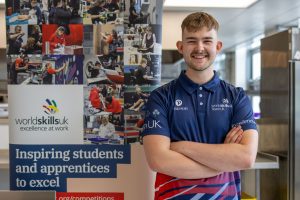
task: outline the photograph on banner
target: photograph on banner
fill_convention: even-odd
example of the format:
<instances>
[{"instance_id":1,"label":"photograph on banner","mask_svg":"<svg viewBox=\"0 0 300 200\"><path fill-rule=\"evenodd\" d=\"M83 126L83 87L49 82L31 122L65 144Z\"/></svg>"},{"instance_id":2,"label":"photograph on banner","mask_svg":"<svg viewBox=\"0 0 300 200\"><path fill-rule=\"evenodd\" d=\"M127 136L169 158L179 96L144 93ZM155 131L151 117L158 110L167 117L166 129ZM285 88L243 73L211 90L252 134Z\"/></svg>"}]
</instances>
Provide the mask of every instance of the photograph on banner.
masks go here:
<instances>
[{"instance_id":1,"label":"photograph on banner","mask_svg":"<svg viewBox=\"0 0 300 200\"><path fill-rule=\"evenodd\" d=\"M42 59L43 68L41 69L43 70L42 75L42 80L41 84L72 84L76 85L79 84L83 84L83 62L84 56L82 55L44 55Z\"/></svg>"},{"instance_id":2,"label":"photograph on banner","mask_svg":"<svg viewBox=\"0 0 300 200\"><path fill-rule=\"evenodd\" d=\"M124 16L124 20L127 19L124 23L124 24L128 24L131 26L137 24L160 24L162 23L161 16L163 5L163 1L161 0L127 0L125 6L126 8Z\"/></svg>"},{"instance_id":3,"label":"photograph on banner","mask_svg":"<svg viewBox=\"0 0 300 200\"><path fill-rule=\"evenodd\" d=\"M9 25L11 26L7 26L7 54L10 55L15 54L13 55L20 54L42 54L42 37L41 26L37 25Z\"/></svg>"},{"instance_id":4,"label":"photograph on banner","mask_svg":"<svg viewBox=\"0 0 300 200\"><path fill-rule=\"evenodd\" d=\"M123 136L124 128L124 121L123 117L124 105L124 86L119 84L95 84L84 87L84 142L87 143L103 144L101 143L110 144L124 144Z\"/></svg>"},{"instance_id":5,"label":"photograph on banner","mask_svg":"<svg viewBox=\"0 0 300 200\"><path fill-rule=\"evenodd\" d=\"M145 112L144 113L145 105L147 102L150 95L150 92L156 88L158 87L156 86L143 86L136 85L132 86L126 86L124 96L124 110L125 126L124 137L125 143L128 143L139 142L139 136L141 131L144 124Z\"/></svg>"},{"instance_id":6,"label":"photograph on banner","mask_svg":"<svg viewBox=\"0 0 300 200\"><path fill-rule=\"evenodd\" d=\"M81 24L77 24L63 25L50 24L48 25L44 25L42 26L43 38L43 46L42 50L43 54L47 54L68 55L82 55L83 53L83 25Z\"/></svg>"},{"instance_id":7,"label":"photograph on banner","mask_svg":"<svg viewBox=\"0 0 300 200\"><path fill-rule=\"evenodd\" d=\"M122 62L123 55L118 56L120 57L109 56L88 54L89 55L85 55L84 62L84 83L88 85L93 84L124 84L123 61ZM117 60L118 57L121 60Z\"/></svg>"},{"instance_id":8,"label":"photograph on banner","mask_svg":"<svg viewBox=\"0 0 300 200\"><path fill-rule=\"evenodd\" d=\"M80 0L41 0L43 5L44 11L45 24L55 24L59 25L76 24L82 24L82 12Z\"/></svg>"},{"instance_id":9,"label":"photograph on banner","mask_svg":"<svg viewBox=\"0 0 300 200\"><path fill-rule=\"evenodd\" d=\"M9 27L8 25L6 29L7 33L7 53L8 55L15 54L21 54L22 50L22 47L26 45L27 44L28 32L28 25L10 25Z\"/></svg>"},{"instance_id":10,"label":"photograph on banner","mask_svg":"<svg viewBox=\"0 0 300 200\"><path fill-rule=\"evenodd\" d=\"M122 25L113 25L107 24L105 25L85 25L84 28L84 54L90 54L92 53L98 55L110 55L116 57L123 55L124 44L123 40L124 26Z\"/></svg>"},{"instance_id":11,"label":"photograph on banner","mask_svg":"<svg viewBox=\"0 0 300 200\"><path fill-rule=\"evenodd\" d=\"M45 20L44 16L43 3L39 0L6 0L6 19L7 25L26 24L36 24L41 25Z\"/></svg>"},{"instance_id":12,"label":"photograph on banner","mask_svg":"<svg viewBox=\"0 0 300 200\"><path fill-rule=\"evenodd\" d=\"M125 0L81 0L81 7L83 15L82 14L84 24L123 24L124 13L125 9Z\"/></svg>"},{"instance_id":13,"label":"photograph on banner","mask_svg":"<svg viewBox=\"0 0 300 200\"><path fill-rule=\"evenodd\" d=\"M160 83L161 77L161 55L145 54L143 54L139 57L138 55L138 64L125 65L124 68L125 84L128 85L157 85Z\"/></svg>"},{"instance_id":14,"label":"photograph on banner","mask_svg":"<svg viewBox=\"0 0 300 200\"><path fill-rule=\"evenodd\" d=\"M130 63L131 55L134 54L142 53L153 54L157 54L161 55L162 49L161 29L161 25L150 25L145 24L141 25L136 25L133 27L127 27L125 28L124 39L124 56L125 60L124 61L126 66Z\"/></svg>"},{"instance_id":15,"label":"photograph on banner","mask_svg":"<svg viewBox=\"0 0 300 200\"><path fill-rule=\"evenodd\" d=\"M42 55L38 54L34 55L30 54L31 55L24 54L20 54L18 55L8 55L7 58L8 80L8 84L25 84L23 85L32 84L41 84L42 80L42 72L43 74L42 65Z\"/></svg>"}]
</instances>

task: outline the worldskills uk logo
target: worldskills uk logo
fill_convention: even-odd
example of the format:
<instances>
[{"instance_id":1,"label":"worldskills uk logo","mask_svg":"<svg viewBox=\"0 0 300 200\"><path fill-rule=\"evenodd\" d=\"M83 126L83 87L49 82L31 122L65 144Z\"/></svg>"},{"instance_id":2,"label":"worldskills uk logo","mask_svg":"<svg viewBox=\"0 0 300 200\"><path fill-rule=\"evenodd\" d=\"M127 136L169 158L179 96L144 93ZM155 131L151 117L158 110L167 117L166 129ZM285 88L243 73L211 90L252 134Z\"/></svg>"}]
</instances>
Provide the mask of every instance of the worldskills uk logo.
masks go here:
<instances>
[{"instance_id":1,"label":"worldskills uk logo","mask_svg":"<svg viewBox=\"0 0 300 200\"><path fill-rule=\"evenodd\" d=\"M57 104L55 100L51 100L51 101L48 99L45 100L47 104L45 105L43 105L44 111L47 115L54 114L58 112L59 112L59 110Z\"/></svg>"},{"instance_id":2,"label":"worldskills uk logo","mask_svg":"<svg viewBox=\"0 0 300 200\"><path fill-rule=\"evenodd\" d=\"M69 120L66 116L58 115L57 114L59 111L57 102L55 100L51 100L47 97L45 101L42 105L43 111L44 111L42 115L41 114L33 115L22 118L17 118L15 119L16 127L18 127L21 132L36 132L38 133L47 131L48 132L60 132L69 131Z\"/></svg>"}]
</instances>

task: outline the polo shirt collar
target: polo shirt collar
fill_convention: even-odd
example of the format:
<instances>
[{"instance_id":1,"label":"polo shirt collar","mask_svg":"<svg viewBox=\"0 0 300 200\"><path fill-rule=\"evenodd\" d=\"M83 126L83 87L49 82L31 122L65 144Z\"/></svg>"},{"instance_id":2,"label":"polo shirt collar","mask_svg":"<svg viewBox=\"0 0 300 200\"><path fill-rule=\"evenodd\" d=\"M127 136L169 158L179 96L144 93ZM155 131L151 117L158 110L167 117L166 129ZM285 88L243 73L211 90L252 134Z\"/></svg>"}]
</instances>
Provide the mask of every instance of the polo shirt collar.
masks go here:
<instances>
[{"instance_id":1,"label":"polo shirt collar","mask_svg":"<svg viewBox=\"0 0 300 200\"><path fill-rule=\"evenodd\" d=\"M214 75L212 79L206 83L202 84L202 85L195 83L186 76L186 70L183 70L180 75L178 79L181 85L189 94L193 93L196 89L199 89L199 87L203 87L206 90L213 93L216 89L220 82L219 76L217 75L216 71L214 71Z\"/></svg>"}]
</instances>

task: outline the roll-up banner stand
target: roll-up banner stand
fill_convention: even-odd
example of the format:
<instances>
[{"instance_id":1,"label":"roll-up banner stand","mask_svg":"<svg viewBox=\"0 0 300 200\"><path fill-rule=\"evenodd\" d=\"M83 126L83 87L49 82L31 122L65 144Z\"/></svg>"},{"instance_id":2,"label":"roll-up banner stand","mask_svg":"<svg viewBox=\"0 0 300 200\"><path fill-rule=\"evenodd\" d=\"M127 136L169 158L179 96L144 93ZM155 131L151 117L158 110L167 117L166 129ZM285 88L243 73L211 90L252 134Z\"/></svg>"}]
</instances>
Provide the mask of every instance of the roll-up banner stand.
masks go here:
<instances>
[{"instance_id":1,"label":"roll-up banner stand","mask_svg":"<svg viewBox=\"0 0 300 200\"><path fill-rule=\"evenodd\" d=\"M163 0L6 0L7 63L8 75L9 120L10 142L10 190L47 190L56 191L56 199L93 199L97 200L120 199L132 200L145 199L153 199L154 174L147 166L139 136L143 126L144 107L151 91L159 86L161 74L161 60L162 44L161 29Z\"/></svg>"}]
</instances>

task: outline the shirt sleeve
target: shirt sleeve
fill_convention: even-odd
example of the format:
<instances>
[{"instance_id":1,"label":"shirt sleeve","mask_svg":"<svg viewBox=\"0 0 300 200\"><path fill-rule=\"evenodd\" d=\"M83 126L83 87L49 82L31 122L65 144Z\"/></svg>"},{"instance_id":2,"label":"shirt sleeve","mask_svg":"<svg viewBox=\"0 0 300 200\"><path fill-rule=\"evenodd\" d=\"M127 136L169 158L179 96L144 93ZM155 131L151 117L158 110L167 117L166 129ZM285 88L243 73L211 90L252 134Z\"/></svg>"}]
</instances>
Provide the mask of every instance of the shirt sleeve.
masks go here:
<instances>
[{"instance_id":1,"label":"shirt sleeve","mask_svg":"<svg viewBox=\"0 0 300 200\"><path fill-rule=\"evenodd\" d=\"M49 74L55 74L56 73L55 69L51 68L48 68L47 71Z\"/></svg>"},{"instance_id":2,"label":"shirt sleeve","mask_svg":"<svg viewBox=\"0 0 300 200\"><path fill-rule=\"evenodd\" d=\"M168 112L167 104L166 100L163 99L163 95L159 94L159 92L155 91L153 92L152 92L145 107L145 119L142 132L141 135L143 137L147 135L163 135L169 137L170 137L170 133L168 120L167 115L168 117Z\"/></svg>"},{"instance_id":3,"label":"shirt sleeve","mask_svg":"<svg viewBox=\"0 0 300 200\"><path fill-rule=\"evenodd\" d=\"M253 113L252 106L248 96L246 94L242 88L238 88L238 93L237 98L234 104L234 109L232 121L232 126L234 126L241 125L241 126L244 131L249 129L253 129L257 130L257 128Z\"/></svg>"}]
</instances>

